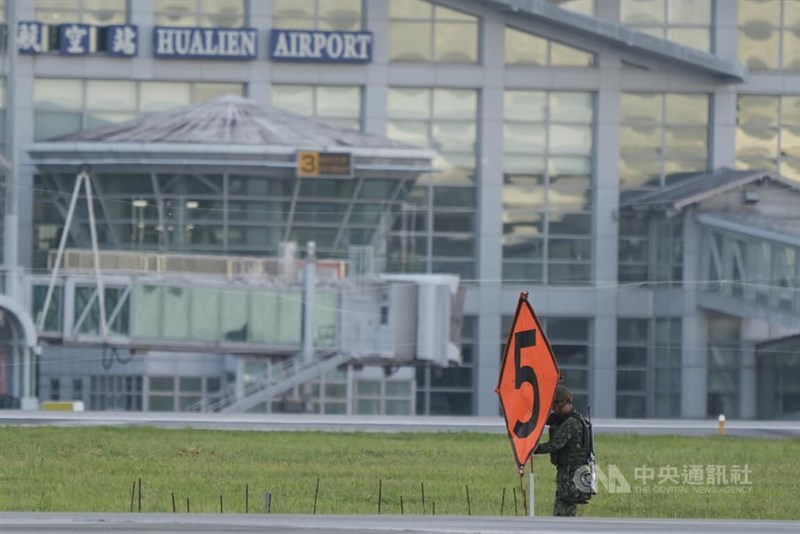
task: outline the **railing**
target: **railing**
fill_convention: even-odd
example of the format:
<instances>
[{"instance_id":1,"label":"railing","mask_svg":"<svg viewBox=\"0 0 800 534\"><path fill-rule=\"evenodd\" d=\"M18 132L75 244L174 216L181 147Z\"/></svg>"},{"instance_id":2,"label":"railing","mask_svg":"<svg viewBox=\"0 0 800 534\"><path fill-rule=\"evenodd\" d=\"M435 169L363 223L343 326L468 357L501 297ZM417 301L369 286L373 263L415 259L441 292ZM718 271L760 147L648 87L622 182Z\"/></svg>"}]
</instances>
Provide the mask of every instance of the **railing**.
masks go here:
<instances>
[{"instance_id":1,"label":"railing","mask_svg":"<svg viewBox=\"0 0 800 534\"><path fill-rule=\"evenodd\" d=\"M188 407L188 411L197 412L220 412L235 407L240 407L243 411L269 398L279 395L300 384L312 379L350 359L350 357L335 353L326 353L310 362L306 363L302 354L300 353L250 379L245 386L241 397L237 397L237 388L235 384L230 384L218 393L209 395L198 402Z\"/></svg>"},{"instance_id":2,"label":"railing","mask_svg":"<svg viewBox=\"0 0 800 534\"><path fill-rule=\"evenodd\" d=\"M149 273L174 273L217 276L233 279L246 277L265 278L293 278L296 273L301 273L305 262L301 260L288 260L277 258L262 258L243 256L225 256L190 254L166 254L149 252L113 251L99 251L99 260L100 270L104 272ZM75 249L65 249L62 268L66 270L90 272L94 270L94 257L91 250ZM339 280L344 278L346 262L335 260L317 260L316 269L318 280ZM51 251L48 258L48 268L53 269L57 252Z\"/></svg>"}]
</instances>

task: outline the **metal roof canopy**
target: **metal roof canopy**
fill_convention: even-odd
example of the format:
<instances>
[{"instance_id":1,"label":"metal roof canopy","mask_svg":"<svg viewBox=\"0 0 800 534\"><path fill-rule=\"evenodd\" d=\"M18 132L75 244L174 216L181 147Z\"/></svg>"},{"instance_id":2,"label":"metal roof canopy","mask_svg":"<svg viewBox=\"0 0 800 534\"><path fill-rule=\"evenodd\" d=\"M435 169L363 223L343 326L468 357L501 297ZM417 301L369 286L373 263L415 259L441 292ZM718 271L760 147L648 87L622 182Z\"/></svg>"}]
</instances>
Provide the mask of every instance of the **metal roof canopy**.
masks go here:
<instances>
[{"instance_id":1,"label":"metal roof canopy","mask_svg":"<svg viewBox=\"0 0 800 534\"><path fill-rule=\"evenodd\" d=\"M292 204L284 228L284 241L291 241L294 229L303 229L313 233L322 228L337 228L336 236L330 243L317 240L318 251L336 256L342 256L348 243L347 230L372 230L371 243L379 236L383 223L366 223L353 220L356 207L363 206L386 213L394 209L421 174L437 172L432 163L436 152L386 138L332 125L320 120L272 108L265 108L242 96L226 95L210 101L144 116L122 123L102 126L34 143L28 149L32 162L40 174L74 173L87 167L94 174L116 174L139 173L183 175L200 174L235 174L294 181L293 193L285 199ZM300 151L351 155L352 175L339 177L313 176L299 178L297 158ZM297 220L296 211L299 202L333 202L341 204L344 208L337 213L338 221L316 222ZM355 183L348 196L332 199L321 199L307 191L303 184L326 181ZM390 183L381 195L360 197L363 188L378 181Z\"/></svg>"},{"instance_id":2,"label":"metal roof canopy","mask_svg":"<svg viewBox=\"0 0 800 534\"><path fill-rule=\"evenodd\" d=\"M748 70L740 63L723 59L711 54L680 45L633 30L619 24L594 17L590 17L555 6L545 0L487 0L487 2L504 11L509 11L519 16L526 16L544 22L549 25L569 31L582 33L599 41L671 62L702 72L728 79L735 82L743 82Z\"/></svg>"},{"instance_id":3,"label":"metal roof canopy","mask_svg":"<svg viewBox=\"0 0 800 534\"><path fill-rule=\"evenodd\" d=\"M105 125L34 143L27 150L39 171L74 170L75 166L89 165L95 171L119 171L121 166L144 166L170 169L197 167L208 173L215 166L237 172L263 173L266 168L275 176L295 175L297 151L306 150L352 154L355 176L409 179L409 175L435 171L432 165L435 152L385 138L335 126L320 120L272 108L263 108L253 101L240 96L226 95L210 101L173 110L151 114L118 124Z\"/></svg>"},{"instance_id":4,"label":"metal roof canopy","mask_svg":"<svg viewBox=\"0 0 800 534\"><path fill-rule=\"evenodd\" d=\"M753 170L735 170L724 167L710 172L693 175L671 186L634 196L620 206L622 210L644 211L653 209L672 210L678 210L706 199L752 183L764 180L768 180L792 190L800 191L800 184L772 172Z\"/></svg>"}]
</instances>

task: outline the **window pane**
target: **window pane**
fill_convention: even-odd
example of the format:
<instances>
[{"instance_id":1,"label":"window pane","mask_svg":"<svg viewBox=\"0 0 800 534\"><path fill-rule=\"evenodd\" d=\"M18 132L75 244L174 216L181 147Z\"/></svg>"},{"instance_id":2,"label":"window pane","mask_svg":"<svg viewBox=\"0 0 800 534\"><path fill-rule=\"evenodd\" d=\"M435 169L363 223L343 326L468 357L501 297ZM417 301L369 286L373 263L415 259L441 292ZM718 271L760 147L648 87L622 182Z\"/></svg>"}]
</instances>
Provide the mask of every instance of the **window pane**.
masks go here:
<instances>
[{"instance_id":1,"label":"window pane","mask_svg":"<svg viewBox=\"0 0 800 534\"><path fill-rule=\"evenodd\" d=\"M634 124L653 125L661 123L662 119L662 95L658 94L634 93L622 93L620 102L621 120L623 124Z\"/></svg>"},{"instance_id":2,"label":"window pane","mask_svg":"<svg viewBox=\"0 0 800 534\"><path fill-rule=\"evenodd\" d=\"M740 126L744 125L755 126L770 126L778 124L778 115L779 97L769 96L740 96L738 99L738 105L737 122Z\"/></svg>"},{"instance_id":3,"label":"window pane","mask_svg":"<svg viewBox=\"0 0 800 534\"><path fill-rule=\"evenodd\" d=\"M272 0L272 10L273 18L313 18L315 14L314 0Z\"/></svg>"},{"instance_id":4,"label":"window pane","mask_svg":"<svg viewBox=\"0 0 800 534\"><path fill-rule=\"evenodd\" d=\"M504 97L504 118L508 120L544 121L546 116L547 96L546 92L518 91L506 91Z\"/></svg>"},{"instance_id":5,"label":"window pane","mask_svg":"<svg viewBox=\"0 0 800 534\"><path fill-rule=\"evenodd\" d=\"M389 90L388 101L388 114L390 118L397 119L426 119L430 117L430 90L426 89L408 89L393 88Z\"/></svg>"},{"instance_id":6,"label":"window pane","mask_svg":"<svg viewBox=\"0 0 800 534\"><path fill-rule=\"evenodd\" d=\"M547 65L547 60L548 42L546 39L511 28L507 27L505 30L505 64L533 65Z\"/></svg>"},{"instance_id":7,"label":"window pane","mask_svg":"<svg viewBox=\"0 0 800 534\"><path fill-rule=\"evenodd\" d=\"M665 153L667 158L705 159L707 155L707 132L706 128L688 127L667 127L665 130Z\"/></svg>"},{"instance_id":8,"label":"window pane","mask_svg":"<svg viewBox=\"0 0 800 534\"><path fill-rule=\"evenodd\" d=\"M476 24L450 23L446 22L437 22L435 28L435 60L441 62L464 63L475 63L477 59L478 28Z\"/></svg>"},{"instance_id":9,"label":"window pane","mask_svg":"<svg viewBox=\"0 0 800 534\"><path fill-rule=\"evenodd\" d=\"M754 22L750 24L740 27L738 44L739 48L739 59L746 64L748 68L755 70L773 70L778 68L779 61L780 31L776 28L760 23Z\"/></svg>"},{"instance_id":10,"label":"window pane","mask_svg":"<svg viewBox=\"0 0 800 534\"><path fill-rule=\"evenodd\" d=\"M800 69L800 28L792 29L784 28L783 33L783 63L782 68L787 71L791 71L796 74ZM800 5L797 10L800 11Z\"/></svg>"},{"instance_id":11,"label":"window pane","mask_svg":"<svg viewBox=\"0 0 800 534\"><path fill-rule=\"evenodd\" d=\"M361 0L324 0L318 2L318 14L320 18L320 29L327 30L358 31L361 27L362 10L362 4Z\"/></svg>"},{"instance_id":12,"label":"window pane","mask_svg":"<svg viewBox=\"0 0 800 534\"><path fill-rule=\"evenodd\" d=\"M244 12L245 14L244 0L225 0L223 3L218 0L201 0L201 9L202 15L199 21L200 25L206 27L229 28L237 28L244 26Z\"/></svg>"},{"instance_id":13,"label":"window pane","mask_svg":"<svg viewBox=\"0 0 800 534\"><path fill-rule=\"evenodd\" d=\"M593 118L593 99L591 93L567 92L555 92L550 95L551 108L550 112L552 121L563 122L574 122L591 123Z\"/></svg>"},{"instance_id":14,"label":"window pane","mask_svg":"<svg viewBox=\"0 0 800 534\"><path fill-rule=\"evenodd\" d=\"M188 105L191 102L190 85L187 83L159 82L142 82L140 88L140 111L145 112L152 112L172 109Z\"/></svg>"},{"instance_id":15,"label":"window pane","mask_svg":"<svg viewBox=\"0 0 800 534\"><path fill-rule=\"evenodd\" d=\"M86 83L86 106L87 110L100 111L123 112L134 112L136 108L136 88L133 82L119 81L89 80Z\"/></svg>"},{"instance_id":16,"label":"window pane","mask_svg":"<svg viewBox=\"0 0 800 534\"><path fill-rule=\"evenodd\" d=\"M212 83L194 83L192 90L192 102L194 103L207 101L224 95L230 94L242 96L243 94L243 84Z\"/></svg>"},{"instance_id":17,"label":"window pane","mask_svg":"<svg viewBox=\"0 0 800 534\"><path fill-rule=\"evenodd\" d=\"M546 145L546 130L540 125L529 123L506 123L504 126L504 150L508 152L531 153L544 153Z\"/></svg>"},{"instance_id":18,"label":"window pane","mask_svg":"<svg viewBox=\"0 0 800 534\"><path fill-rule=\"evenodd\" d=\"M287 85L273 85L271 99L273 106L291 112L306 116L314 116L314 99L313 88L309 86Z\"/></svg>"},{"instance_id":19,"label":"window pane","mask_svg":"<svg viewBox=\"0 0 800 534\"><path fill-rule=\"evenodd\" d=\"M40 113L36 112L34 119L34 124L35 140L47 139L64 135L81 130L82 128L82 119L80 113Z\"/></svg>"},{"instance_id":20,"label":"window pane","mask_svg":"<svg viewBox=\"0 0 800 534\"><path fill-rule=\"evenodd\" d=\"M621 5L621 23L628 25L661 25L665 22L664 18L665 10L664 0L622 0Z\"/></svg>"},{"instance_id":21,"label":"window pane","mask_svg":"<svg viewBox=\"0 0 800 534\"><path fill-rule=\"evenodd\" d=\"M156 25L176 26L196 26L198 22L197 19L197 3L193 0L157 0L155 3L155 21Z\"/></svg>"},{"instance_id":22,"label":"window pane","mask_svg":"<svg viewBox=\"0 0 800 534\"><path fill-rule=\"evenodd\" d=\"M617 351L617 365L620 367L646 367L647 352L645 347L619 347Z\"/></svg>"},{"instance_id":23,"label":"window pane","mask_svg":"<svg viewBox=\"0 0 800 534\"><path fill-rule=\"evenodd\" d=\"M165 338L174 339L184 339L188 337L189 331L189 324L188 319L189 311L189 289L180 287L165 287L163 291L163 315L162 334Z\"/></svg>"},{"instance_id":24,"label":"window pane","mask_svg":"<svg viewBox=\"0 0 800 534\"><path fill-rule=\"evenodd\" d=\"M561 125L551 125L549 129L549 149L551 154L590 154L592 149L593 132L591 127L587 126Z\"/></svg>"},{"instance_id":25,"label":"window pane","mask_svg":"<svg viewBox=\"0 0 800 534\"><path fill-rule=\"evenodd\" d=\"M34 106L37 111L81 111L83 107L83 86L80 80L54 79L36 79L34 85Z\"/></svg>"},{"instance_id":26,"label":"window pane","mask_svg":"<svg viewBox=\"0 0 800 534\"><path fill-rule=\"evenodd\" d=\"M558 238L554 239L550 239L548 243L548 258L553 259L589 260L591 252L591 242L586 239L563 239Z\"/></svg>"},{"instance_id":27,"label":"window pane","mask_svg":"<svg viewBox=\"0 0 800 534\"><path fill-rule=\"evenodd\" d=\"M666 101L665 106L665 122L668 124L707 124L708 120L708 98L704 95L696 95L676 94L672 93L665 96Z\"/></svg>"},{"instance_id":28,"label":"window pane","mask_svg":"<svg viewBox=\"0 0 800 534\"><path fill-rule=\"evenodd\" d=\"M432 17L433 7L431 3L421 0L391 0L390 5L390 19L400 18L429 19Z\"/></svg>"},{"instance_id":29,"label":"window pane","mask_svg":"<svg viewBox=\"0 0 800 534\"><path fill-rule=\"evenodd\" d=\"M624 418L642 418L646 415L645 411L646 405L644 396L636 395L617 395L617 417Z\"/></svg>"},{"instance_id":30,"label":"window pane","mask_svg":"<svg viewBox=\"0 0 800 534\"><path fill-rule=\"evenodd\" d=\"M381 387L379 381L367 380L360 380L356 382L356 390L358 395L367 396L379 396Z\"/></svg>"},{"instance_id":31,"label":"window pane","mask_svg":"<svg viewBox=\"0 0 800 534\"><path fill-rule=\"evenodd\" d=\"M678 24L709 25L711 20L711 4L710 0L671 0L667 2L668 16L668 20L670 24Z\"/></svg>"},{"instance_id":32,"label":"window pane","mask_svg":"<svg viewBox=\"0 0 800 534\"><path fill-rule=\"evenodd\" d=\"M84 5L84 9L79 21L83 23L101 26L116 24L125 24L126 18L125 0L113 0L106 3L101 0L85 0Z\"/></svg>"},{"instance_id":33,"label":"window pane","mask_svg":"<svg viewBox=\"0 0 800 534\"><path fill-rule=\"evenodd\" d=\"M666 36L667 39L678 44L703 51L710 51L710 33L708 29L702 28L668 28Z\"/></svg>"},{"instance_id":34,"label":"window pane","mask_svg":"<svg viewBox=\"0 0 800 534\"><path fill-rule=\"evenodd\" d=\"M526 187L508 186L504 186L502 195L504 209L516 209L530 207L540 207L544 205L545 193L545 189L530 189Z\"/></svg>"},{"instance_id":35,"label":"window pane","mask_svg":"<svg viewBox=\"0 0 800 534\"><path fill-rule=\"evenodd\" d=\"M552 212L548 214L549 226L549 230L551 234L562 234L587 235L591 235L591 217L589 214L563 213Z\"/></svg>"},{"instance_id":36,"label":"window pane","mask_svg":"<svg viewBox=\"0 0 800 534\"><path fill-rule=\"evenodd\" d=\"M617 391L644 391L646 387L646 371L621 370L617 372Z\"/></svg>"},{"instance_id":37,"label":"window pane","mask_svg":"<svg viewBox=\"0 0 800 534\"><path fill-rule=\"evenodd\" d=\"M551 42L550 63L555 66L591 67L594 63L594 55L590 53L571 47L554 42Z\"/></svg>"},{"instance_id":38,"label":"window pane","mask_svg":"<svg viewBox=\"0 0 800 534\"><path fill-rule=\"evenodd\" d=\"M356 87L319 86L317 89L317 115L321 117L350 118L360 118L361 99L360 94L360 89Z\"/></svg>"},{"instance_id":39,"label":"window pane","mask_svg":"<svg viewBox=\"0 0 800 534\"><path fill-rule=\"evenodd\" d=\"M433 116L436 118L459 119L475 119L477 103L477 95L476 91L468 90L458 90L436 89L433 93Z\"/></svg>"},{"instance_id":40,"label":"window pane","mask_svg":"<svg viewBox=\"0 0 800 534\"><path fill-rule=\"evenodd\" d=\"M433 141L437 149L443 151L452 151L471 152L475 150L476 131L476 127L475 123L459 122L434 123L432 133Z\"/></svg>"},{"instance_id":41,"label":"window pane","mask_svg":"<svg viewBox=\"0 0 800 534\"><path fill-rule=\"evenodd\" d=\"M758 157L775 158L778 153L778 134L777 129L773 128L749 127L741 127L737 129L736 138L736 152L738 157L745 157L749 158Z\"/></svg>"},{"instance_id":42,"label":"window pane","mask_svg":"<svg viewBox=\"0 0 800 534\"><path fill-rule=\"evenodd\" d=\"M151 392L174 392L174 386L175 378L168 376L151 376L149 379L149 386Z\"/></svg>"},{"instance_id":43,"label":"window pane","mask_svg":"<svg viewBox=\"0 0 800 534\"><path fill-rule=\"evenodd\" d=\"M662 134L662 129L654 127L642 126L635 127L631 126L621 126L620 131L621 153L624 158L658 158L661 152ZM625 162L630 164L633 162Z\"/></svg>"},{"instance_id":44,"label":"window pane","mask_svg":"<svg viewBox=\"0 0 800 534\"><path fill-rule=\"evenodd\" d=\"M179 377L179 391L184 392L200 392L202 389L202 378L198 377Z\"/></svg>"},{"instance_id":45,"label":"window pane","mask_svg":"<svg viewBox=\"0 0 800 534\"><path fill-rule=\"evenodd\" d=\"M749 0L744 2L740 2L738 6L739 26L746 26L750 24L759 25L764 25L779 26L781 15L781 0Z\"/></svg>"},{"instance_id":46,"label":"window pane","mask_svg":"<svg viewBox=\"0 0 800 534\"><path fill-rule=\"evenodd\" d=\"M430 61L431 57L431 24L427 22L392 21L390 27L390 61L425 62Z\"/></svg>"},{"instance_id":47,"label":"window pane","mask_svg":"<svg viewBox=\"0 0 800 534\"><path fill-rule=\"evenodd\" d=\"M174 411L174 397L170 396L149 396L148 403L148 407L149 411Z\"/></svg>"}]
</instances>

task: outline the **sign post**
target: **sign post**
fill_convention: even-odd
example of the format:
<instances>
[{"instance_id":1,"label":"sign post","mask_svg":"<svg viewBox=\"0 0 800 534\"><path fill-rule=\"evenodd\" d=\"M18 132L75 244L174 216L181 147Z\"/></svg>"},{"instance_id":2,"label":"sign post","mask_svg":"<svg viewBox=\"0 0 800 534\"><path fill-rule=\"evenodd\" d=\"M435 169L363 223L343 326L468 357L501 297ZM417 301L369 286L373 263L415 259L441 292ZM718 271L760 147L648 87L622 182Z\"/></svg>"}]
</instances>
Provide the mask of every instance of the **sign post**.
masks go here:
<instances>
[{"instance_id":1,"label":"sign post","mask_svg":"<svg viewBox=\"0 0 800 534\"><path fill-rule=\"evenodd\" d=\"M496 392L499 397L518 471L522 478L526 461L531 457L531 470L529 480L529 498L528 515L534 516L533 497L534 482L532 453L538 442L547 419L560 375L552 348L528 299L528 293L522 292L520 296L503 355Z\"/></svg>"}]
</instances>

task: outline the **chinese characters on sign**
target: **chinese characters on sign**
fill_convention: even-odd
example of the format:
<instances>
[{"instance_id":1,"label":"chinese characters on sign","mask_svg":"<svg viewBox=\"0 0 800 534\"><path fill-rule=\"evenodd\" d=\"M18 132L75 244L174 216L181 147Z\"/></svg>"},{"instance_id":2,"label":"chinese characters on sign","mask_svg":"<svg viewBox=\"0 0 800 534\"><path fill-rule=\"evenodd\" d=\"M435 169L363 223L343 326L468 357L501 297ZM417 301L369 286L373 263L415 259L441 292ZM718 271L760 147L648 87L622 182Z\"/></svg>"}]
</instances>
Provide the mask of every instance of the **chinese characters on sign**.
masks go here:
<instances>
[{"instance_id":1,"label":"chinese characters on sign","mask_svg":"<svg viewBox=\"0 0 800 534\"><path fill-rule=\"evenodd\" d=\"M44 40L44 25L38 22L32 21L19 21L17 28L17 48L20 54L37 54L45 51Z\"/></svg>"},{"instance_id":2,"label":"chinese characters on sign","mask_svg":"<svg viewBox=\"0 0 800 534\"><path fill-rule=\"evenodd\" d=\"M138 48L138 27L130 25L114 25L108 27L108 37L109 43L108 54L116 56L136 56Z\"/></svg>"},{"instance_id":3,"label":"chinese characters on sign","mask_svg":"<svg viewBox=\"0 0 800 534\"><path fill-rule=\"evenodd\" d=\"M17 28L17 48L20 54L40 54L56 49L61 55L86 55L101 51L113 56L136 56L138 51L138 27L134 25L113 25L105 27L95 27L90 25L75 23L58 25L58 46L51 45L48 39L48 25L33 21L19 21ZM99 50L99 41L103 41L98 36L105 28L107 45L104 50Z\"/></svg>"},{"instance_id":4,"label":"chinese characters on sign","mask_svg":"<svg viewBox=\"0 0 800 534\"><path fill-rule=\"evenodd\" d=\"M84 55L89 53L89 42L90 26L83 24L68 24L59 26L59 49L62 54L73 55Z\"/></svg>"}]
</instances>

